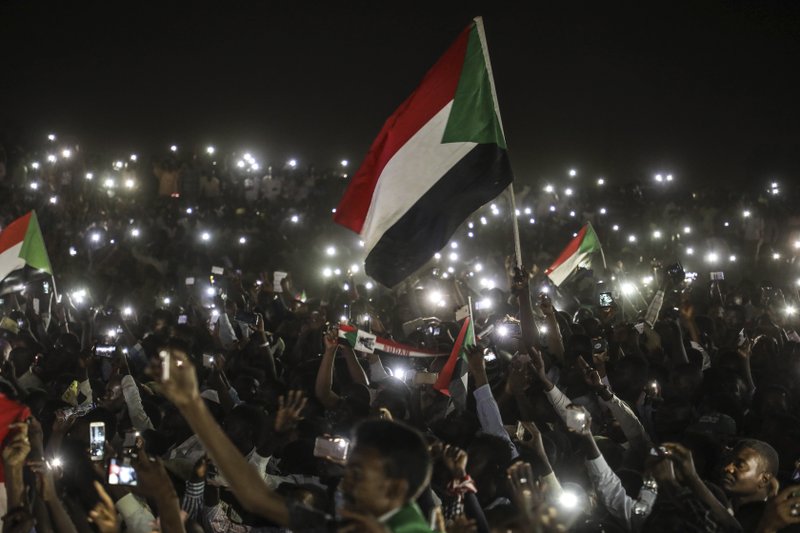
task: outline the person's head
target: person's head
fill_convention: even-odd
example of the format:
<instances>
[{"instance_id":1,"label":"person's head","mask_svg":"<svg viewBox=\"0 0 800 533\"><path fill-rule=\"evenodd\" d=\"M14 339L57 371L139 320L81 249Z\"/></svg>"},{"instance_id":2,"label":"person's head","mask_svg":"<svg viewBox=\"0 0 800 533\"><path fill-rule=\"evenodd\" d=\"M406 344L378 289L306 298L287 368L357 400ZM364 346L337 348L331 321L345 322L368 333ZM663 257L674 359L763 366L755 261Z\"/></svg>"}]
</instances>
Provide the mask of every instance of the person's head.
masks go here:
<instances>
[{"instance_id":1,"label":"person's head","mask_svg":"<svg viewBox=\"0 0 800 533\"><path fill-rule=\"evenodd\" d=\"M745 439L736 444L729 462L722 468L722 485L727 495L742 502L765 500L769 494L779 467L779 457L774 448L766 442L754 439Z\"/></svg>"},{"instance_id":2,"label":"person's head","mask_svg":"<svg viewBox=\"0 0 800 533\"><path fill-rule=\"evenodd\" d=\"M358 511L378 516L398 508L416 499L431 477L431 460L426 443L418 432L402 424L385 420L369 420L357 425L351 453L349 457L341 487L348 502Z\"/></svg>"}]
</instances>

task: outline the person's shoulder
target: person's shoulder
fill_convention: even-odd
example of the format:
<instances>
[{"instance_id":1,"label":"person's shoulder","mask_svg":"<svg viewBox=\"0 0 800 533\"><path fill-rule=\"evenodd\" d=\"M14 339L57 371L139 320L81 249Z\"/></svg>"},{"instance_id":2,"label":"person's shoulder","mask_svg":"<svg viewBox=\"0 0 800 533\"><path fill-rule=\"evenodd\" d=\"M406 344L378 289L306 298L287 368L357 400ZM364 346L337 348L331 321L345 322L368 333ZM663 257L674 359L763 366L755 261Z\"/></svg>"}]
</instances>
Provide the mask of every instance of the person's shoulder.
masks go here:
<instances>
[{"instance_id":1,"label":"person's shoulder","mask_svg":"<svg viewBox=\"0 0 800 533\"><path fill-rule=\"evenodd\" d=\"M420 510L415 504L408 504L399 511L393 516L389 520L387 524L393 533L433 533L428 523L427 523Z\"/></svg>"}]
</instances>

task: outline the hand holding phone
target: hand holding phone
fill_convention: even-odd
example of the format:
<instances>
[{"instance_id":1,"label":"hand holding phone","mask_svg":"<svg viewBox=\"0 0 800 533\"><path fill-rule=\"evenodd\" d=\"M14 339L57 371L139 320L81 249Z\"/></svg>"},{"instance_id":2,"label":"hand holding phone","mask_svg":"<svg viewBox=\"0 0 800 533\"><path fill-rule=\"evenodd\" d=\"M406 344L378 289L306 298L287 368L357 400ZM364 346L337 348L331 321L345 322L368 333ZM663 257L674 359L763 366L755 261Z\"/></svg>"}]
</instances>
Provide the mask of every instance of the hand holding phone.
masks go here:
<instances>
[{"instance_id":1,"label":"hand holding phone","mask_svg":"<svg viewBox=\"0 0 800 533\"><path fill-rule=\"evenodd\" d=\"M340 464L345 464L347 459L350 444L349 439L338 437L319 437L315 440L315 444L313 453L315 457L326 459L332 462Z\"/></svg>"}]
</instances>

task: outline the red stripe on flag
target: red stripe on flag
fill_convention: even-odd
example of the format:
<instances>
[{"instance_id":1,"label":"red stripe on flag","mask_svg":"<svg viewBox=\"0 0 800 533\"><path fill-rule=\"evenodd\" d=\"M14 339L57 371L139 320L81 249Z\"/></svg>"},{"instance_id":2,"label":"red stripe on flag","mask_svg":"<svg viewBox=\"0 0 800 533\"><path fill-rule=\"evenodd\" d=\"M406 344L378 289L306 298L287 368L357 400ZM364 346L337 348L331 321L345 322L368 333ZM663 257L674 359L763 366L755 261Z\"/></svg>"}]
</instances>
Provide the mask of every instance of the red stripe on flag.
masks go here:
<instances>
[{"instance_id":1,"label":"red stripe on flag","mask_svg":"<svg viewBox=\"0 0 800 533\"><path fill-rule=\"evenodd\" d=\"M25 215L15 220L4 229L0 235L0 253L4 252L10 248L18 244L24 240L28 227L29 222L32 212L30 212Z\"/></svg>"},{"instance_id":2,"label":"red stripe on flag","mask_svg":"<svg viewBox=\"0 0 800 533\"><path fill-rule=\"evenodd\" d=\"M579 250L582 241L588 229L588 225L584 225L581 229L576 237L571 241L554 262L545 272L545 274L549 274L551 272Z\"/></svg>"},{"instance_id":3,"label":"red stripe on flag","mask_svg":"<svg viewBox=\"0 0 800 533\"><path fill-rule=\"evenodd\" d=\"M419 86L395 111L386 121L377 137L373 142L363 163L353 177L336 210L333 220L359 234L362 230L378 179L386 165L398 150L403 146L453 98L461 75L469 35L475 23L468 26L446 52L428 72Z\"/></svg>"},{"instance_id":4,"label":"red stripe on flag","mask_svg":"<svg viewBox=\"0 0 800 533\"><path fill-rule=\"evenodd\" d=\"M432 387L445 395L450 395L449 387L456 364L460 356L464 341L464 339L469 327L470 318L466 317L447 362L440 372L436 382Z\"/></svg>"}]
</instances>

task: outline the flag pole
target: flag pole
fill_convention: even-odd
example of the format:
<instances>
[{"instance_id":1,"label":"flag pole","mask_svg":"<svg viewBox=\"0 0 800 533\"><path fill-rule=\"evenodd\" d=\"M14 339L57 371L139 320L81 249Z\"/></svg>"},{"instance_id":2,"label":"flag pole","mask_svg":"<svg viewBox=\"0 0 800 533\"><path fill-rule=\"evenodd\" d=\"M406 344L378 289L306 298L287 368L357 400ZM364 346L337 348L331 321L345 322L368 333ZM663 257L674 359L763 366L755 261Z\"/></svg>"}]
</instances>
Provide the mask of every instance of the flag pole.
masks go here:
<instances>
[{"instance_id":1,"label":"flag pole","mask_svg":"<svg viewBox=\"0 0 800 533\"><path fill-rule=\"evenodd\" d=\"M509 186L511 207L512 225L516 259L516 266L521 269L522 267L522 259L519 229L518 220L513 182Z\"/></svg>"},{"instance_id":2,"label":"flag pole","mask_svg":"<svg viewBox=\"0 0 800 533\"><path fill-rule=\"evenodd\" d=\"M473 332L475 327L473 318L472 305L472 299L471 295L469 296L468 297L468 316L470 323L473 328ZM477 342L477 336L475 336L476 340L476 344Z\"/></svg>"}]
</instances>

